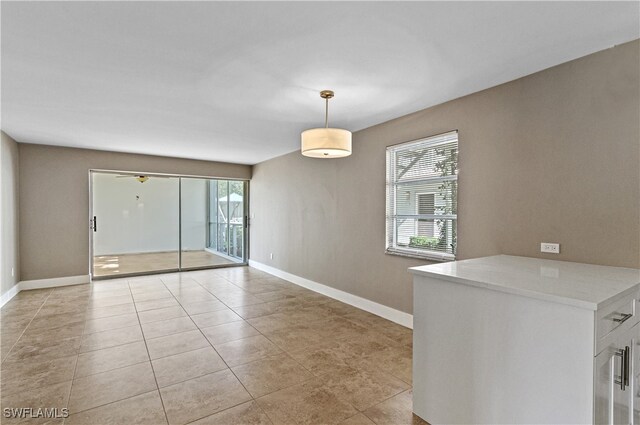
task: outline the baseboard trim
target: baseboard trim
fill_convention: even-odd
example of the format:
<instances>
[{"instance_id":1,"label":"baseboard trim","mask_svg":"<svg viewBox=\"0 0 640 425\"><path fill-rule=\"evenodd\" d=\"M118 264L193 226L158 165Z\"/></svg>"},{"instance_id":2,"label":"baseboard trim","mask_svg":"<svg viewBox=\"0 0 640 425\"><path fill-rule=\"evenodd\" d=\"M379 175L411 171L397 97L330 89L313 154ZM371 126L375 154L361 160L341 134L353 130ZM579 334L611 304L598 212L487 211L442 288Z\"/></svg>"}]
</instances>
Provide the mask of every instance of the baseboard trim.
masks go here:
<instances>
[{"instance_id":1,"label":"baseboard trim","mask_svg":"<svg viewBox=\"0 0 640 425\"><path fill-rule=\"evenodd\" d=\"M249 260L249 266L286 280L300 286L361 309L399 324L408 328L413 328L413 316L409 314L375 302L341 290L307 279L267 265L253 260Z\"/></svg>"},{"instance_id":2,"label":"baseboard trim","mask_svg":"<svg viewBox=\"0 0 640 425\"><path fill-rule=\"evenodd\" d=\"M73 276L54 278L33 280L23 281L19 282L20 291L25 290L49 288L55 287L75 285L81 284L85 284L90 282L90 275L80 275L78 276Z\"/></svg>"},{"instance_id":3,"label":"baseboard trim","mask_svg":"<svg viewBox=\"0 0 640 425\"><path fill-rule=\"evenodd\" d=\"M90 275L81 275L79 276L72 276L56 278L21 281L19 282L11 288L0 297L0 308L8 302L20 292L26 290L41 289L90 283Z\"/></svg>"},{"instance_id":4,"label":"baseboard trim","mask_svg":"<svg viewBox=\"0 0 640 425\"><path fill-rule=\"evenodd\" d=\"M19 287L19 283L16 283L16 284L0 296L0 308L3 306L13 298L20 291Z\"/></svg>"}]
</instances>

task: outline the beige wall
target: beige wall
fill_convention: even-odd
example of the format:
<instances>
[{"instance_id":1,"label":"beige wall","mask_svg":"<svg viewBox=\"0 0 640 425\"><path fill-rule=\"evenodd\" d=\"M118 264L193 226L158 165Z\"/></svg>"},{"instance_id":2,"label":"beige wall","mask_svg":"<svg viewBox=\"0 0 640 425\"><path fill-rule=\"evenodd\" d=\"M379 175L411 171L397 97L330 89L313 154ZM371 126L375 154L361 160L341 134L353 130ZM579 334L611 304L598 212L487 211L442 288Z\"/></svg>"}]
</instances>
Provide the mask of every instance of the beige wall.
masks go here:
<instances>
[{"instance_id":1,"label":"beige wall","mask_svg":"<svg viewBox=\"0 0 640 425\"><path fill-rule=\"evenodd\" d=\"M325 160L303 158L297 151L254 166L251 193L251 259L407 312L412 312L412 284L406 268L427 262L384 254L385 234L385 146L459 129L459 197L458 258L465 259L500 253L617 266L640 267L640 42L634 41L459 99L408 115L355 133L353 155L345 159ZM561 243L561 255L539 254L539 246L542 241Z\"/></svg>"},{"instance_id":2,"label":"beige wall","mask_svg":"<svg viewBox=\"0 0 640 425\"><path fill-rule=\"evenodd\" d=\"M19 232L18 194L19 180L18 175L19 163L18 144L4 132L0 132L0 203L0 238L1 242L0 249L0 296L4 294L19 281L20 276L19 253Z\"/></svg>"},{"instance_id":3,"label":"beige wall","mask_svg":"<svg viewBox=\"0 0 640 425\"><path fill-rule=\"evenodd\" d=\"M28 280L83 275L89 273L89 185L88 170L93 169L106 169L126 171L149 172L247 179L251 177L251 166L242 165L90 150L25 144L19 144L20 162L20 227L21 279Z\"/></svg>"}]
</instances>

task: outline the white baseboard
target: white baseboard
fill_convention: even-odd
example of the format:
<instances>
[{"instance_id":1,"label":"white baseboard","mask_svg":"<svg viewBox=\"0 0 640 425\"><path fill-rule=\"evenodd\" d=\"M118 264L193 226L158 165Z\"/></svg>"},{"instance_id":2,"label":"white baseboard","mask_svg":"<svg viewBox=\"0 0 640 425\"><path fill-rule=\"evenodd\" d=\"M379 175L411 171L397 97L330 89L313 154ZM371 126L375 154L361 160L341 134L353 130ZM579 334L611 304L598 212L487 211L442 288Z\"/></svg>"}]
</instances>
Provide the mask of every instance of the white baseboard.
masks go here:
<instances>
[{"instance_id":1,"label":"white baseboard","mask_svg":"<svg viewBox=\"0 0 640 425\"><path fill-rule=\"evenodd\" d=\"M371 313L409 328L413 329L413 316L409 314L375 302L341 290L298 276L253 260L249 260L249 266L281 278L303 287L340 301Z\"/></svg>"},{"instance_id":2,"label":"white baseboard","mask_svg":"<svg viewBox=\"0 0 640 425\"><path fill-rule=\"evenodd\" d=\"M4 306L7 302L11 300L20 290L19 287L19 283L17 283L3 294L0 297L0 307Z\"/></svg>"},{"instance_id":3,"label":"white baseboard","mask_svg":"<svg viewBox=\"0 0 640 425\"><path fill-rule=\"evenodd\" d=\"M9 301L20 292L26 290L50 288L82 284L86 284L90 282L90 275L81 275L79 276L73 276L56 278L21 281L16 284L0 297L0 307L4 306Z\"/></svg>"},{"instance_id":4,"label":"white baseboard","mask_svg":"<svg viewBox=\"0 0 640 425\"><path fill-rule=\"evenodd\" d=\"M79 276L72 276L56 278L43 279L23 281L19 282L21 292L23 290L38 289L83 284L90 282L90 275L81 275Z\"/></svg>"}]
</instances>

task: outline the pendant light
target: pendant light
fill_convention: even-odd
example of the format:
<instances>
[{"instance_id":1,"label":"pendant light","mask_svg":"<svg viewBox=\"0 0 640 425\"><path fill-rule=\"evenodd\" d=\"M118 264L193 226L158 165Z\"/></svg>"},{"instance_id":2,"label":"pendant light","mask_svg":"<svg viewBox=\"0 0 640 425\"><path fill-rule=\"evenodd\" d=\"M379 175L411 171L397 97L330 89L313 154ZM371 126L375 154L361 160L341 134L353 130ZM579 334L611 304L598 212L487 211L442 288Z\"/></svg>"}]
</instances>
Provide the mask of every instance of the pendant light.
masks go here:
<instances>
[{"instance_id":1,"label":"pendant light","mask_svg":"<svg viewBox=\"0 0 640 425\"><path fill-rule=\"evenodd\" d=\"M325 99L325 128L314 128L302 132L301 137L301 153L305 156L317 158L334 158L345 157L351 155L352 149L352 133L347 130L328 127L328 100L334 97L334 92L330 90L324 90L320 92L320 97Z\"/></svg>"}]
</instances>

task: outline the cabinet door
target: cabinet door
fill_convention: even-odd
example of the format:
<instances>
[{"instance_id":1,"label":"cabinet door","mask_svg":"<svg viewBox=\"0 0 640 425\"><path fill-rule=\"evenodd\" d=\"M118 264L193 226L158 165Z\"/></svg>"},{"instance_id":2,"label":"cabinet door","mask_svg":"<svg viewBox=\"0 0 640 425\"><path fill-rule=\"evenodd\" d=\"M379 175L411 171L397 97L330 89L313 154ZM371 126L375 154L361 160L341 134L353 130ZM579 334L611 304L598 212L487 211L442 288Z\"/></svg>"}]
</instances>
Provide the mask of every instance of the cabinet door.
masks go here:
<instances>
[{"instance_id":1,"label":"cabinet door","mask_svg":"<svg viewBox=\"0 0 640 425\"><path fill-rule=\"evenodd\" d=\"M631 330L632 342L632 351L631 374L632 378L631 381L632 403L632 423L636 425L640 425L640 323L634 326Z\"/></svg>"},{"instance_id":2,"label":"cabinet door","mask_svg":"<svg viewBox=\"0 0 640 425\"><path fill-rule=\"evenodd\" d=\"M618 341L605 348L595 359L595 380L594 387L595 391L594 408L595 417L593 421L597 424L628 424L632 422L632 398L631 371L630 369L633 343L630 333L625 333Z\"/></svg>"}]
</instances>

